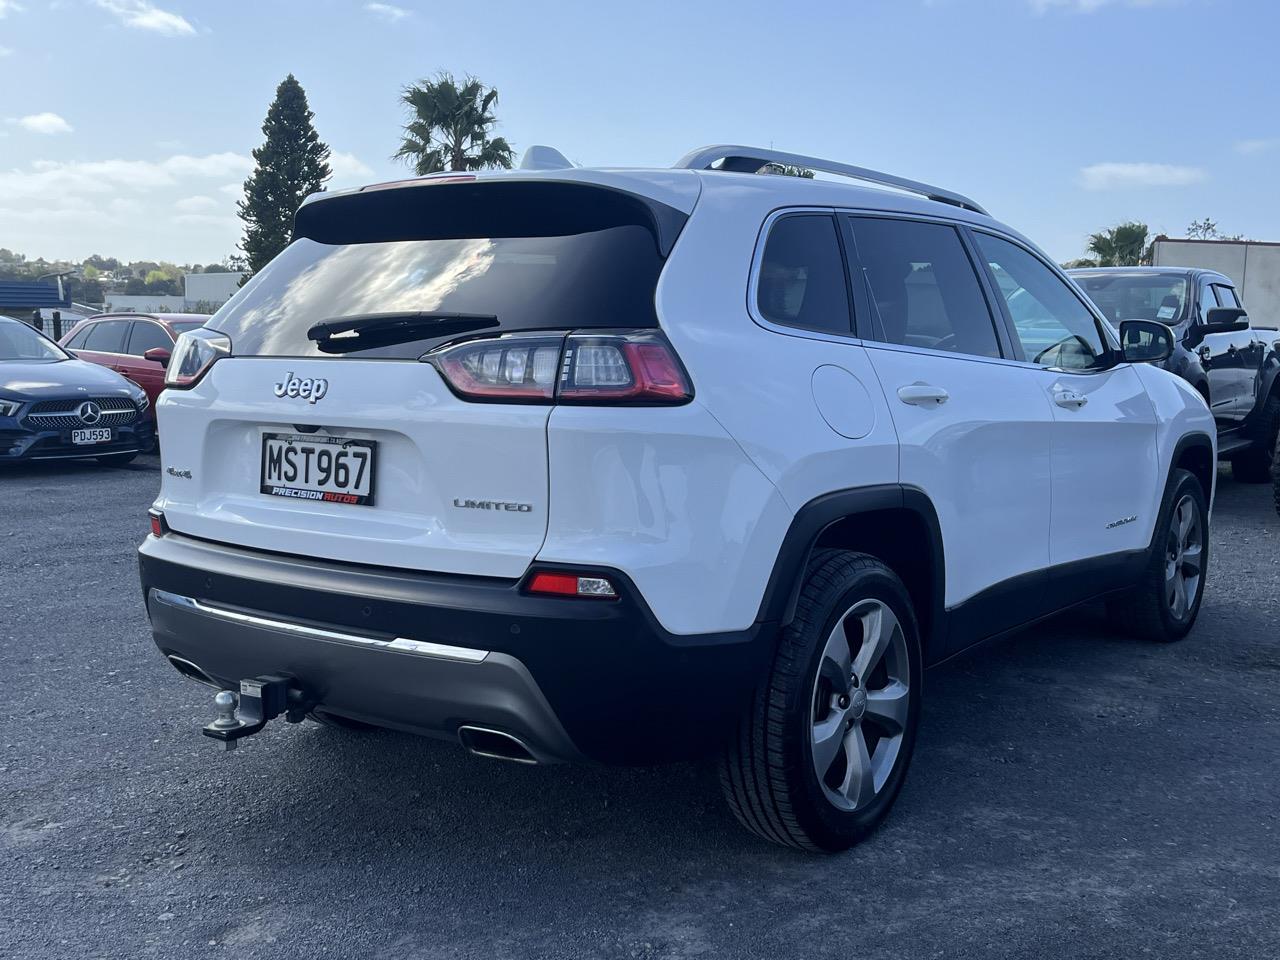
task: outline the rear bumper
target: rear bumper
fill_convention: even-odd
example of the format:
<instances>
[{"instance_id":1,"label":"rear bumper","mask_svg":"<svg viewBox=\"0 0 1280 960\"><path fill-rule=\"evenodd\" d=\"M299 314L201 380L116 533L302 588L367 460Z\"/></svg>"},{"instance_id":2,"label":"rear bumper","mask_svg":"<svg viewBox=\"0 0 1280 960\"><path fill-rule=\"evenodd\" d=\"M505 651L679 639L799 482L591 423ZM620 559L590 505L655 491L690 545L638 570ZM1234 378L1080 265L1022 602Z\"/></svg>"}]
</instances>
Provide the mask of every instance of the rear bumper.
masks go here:
<instances>
[{"instance_id":1,"label":"rear bumper","mask_svg":"<svg viewBox=\"0 0 1280 960\"><path fill-rule=\"evenodd\" d=\"M728 634L680 636L665 634L631 583L615 571L607 571L622 595L616 602L527 596L515 581L427 574L313 560L230 547L172 533L147 539L139 550L141 579L156 643L163 653L195 663L218 684L233 689L241 678L277 673L289 675L327 712L427 735L455 739L460 725L475 725L501 730L521 739L539 760L643 763L702 756L715 751L733 729L772 653L772 624Z\"/></svg>"}]
</instances>

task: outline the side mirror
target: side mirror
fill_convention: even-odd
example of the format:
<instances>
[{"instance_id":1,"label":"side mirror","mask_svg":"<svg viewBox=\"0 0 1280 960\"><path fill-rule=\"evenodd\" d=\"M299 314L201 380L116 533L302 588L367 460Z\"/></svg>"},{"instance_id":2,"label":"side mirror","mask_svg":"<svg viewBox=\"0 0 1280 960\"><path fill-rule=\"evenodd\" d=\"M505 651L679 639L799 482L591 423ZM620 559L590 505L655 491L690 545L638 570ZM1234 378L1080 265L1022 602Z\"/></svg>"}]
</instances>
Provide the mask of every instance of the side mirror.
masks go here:
<instances>
[{"instance_id":1,"label":"side mirror","mask_svg":"<svg viewBox=\"0 0 1280 960\"><path fill-rule=\"evenodd\" d=\"M1164 361L1171 356L1174 346L1174 332L1161 322L1135 319L1122 321L1119 328L1124 362L1137 363L1154 363Z\"/></svg>"},{"instance_id":2,"label":"side mirror","mask_svg":"<svg viewBox=\"0 0 1280 960\"><path fill-rule=\"evenodd\" d=\"M171 350L163 347L153 347L145 351L143 355L143 359L153 362L158 363L162 366L167 367L171 357Z\"/></svg>"},{"instance_id":3,"label":"side mirror","mask_svg":"<svg viewBox=\"0 0 1280 960\"><path fill-rule=\"evenodd\" d=\"M1199 331L1201 335L1237 332L1249 329L1249 322L1247 313L1244 309L1237 307L1216 307L1207 311L1205 323L1201 324Z\"/></svg>"}]
</instances>

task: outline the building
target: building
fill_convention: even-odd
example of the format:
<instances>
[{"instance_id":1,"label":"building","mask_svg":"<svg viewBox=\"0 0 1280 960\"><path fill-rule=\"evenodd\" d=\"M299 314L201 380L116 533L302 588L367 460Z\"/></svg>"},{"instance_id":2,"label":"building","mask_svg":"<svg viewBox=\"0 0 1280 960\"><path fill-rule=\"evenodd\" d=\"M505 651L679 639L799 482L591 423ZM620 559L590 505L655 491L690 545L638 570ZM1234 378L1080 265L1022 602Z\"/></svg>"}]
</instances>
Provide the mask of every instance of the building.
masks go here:
<instances>
[{"instance_id":1,"label":"building","mask_svg":"<svg viewBox=\"0 0 1280 960\"><path fill-rule=\"evenodd\" d=\"M237 292L246 273L237 271L224 273L189 273L184 276L186 309L190 310L195 308L197 304L209 305L216 309L228 300Z\"/></svg>"},{"instance_id":2,"label":"building","mask_svg":"<svg viewBox=\"0 0 1280 960\"><path fill-rule=\"evenodd\" d=\"M244 276L245 272L227 272L223 273L189 273L184 276L185 295L149 294L134 295L110 293L106 295L105 310L111 312L184 312L213 313L237 291Z\"/></svg>"}]
</instances>

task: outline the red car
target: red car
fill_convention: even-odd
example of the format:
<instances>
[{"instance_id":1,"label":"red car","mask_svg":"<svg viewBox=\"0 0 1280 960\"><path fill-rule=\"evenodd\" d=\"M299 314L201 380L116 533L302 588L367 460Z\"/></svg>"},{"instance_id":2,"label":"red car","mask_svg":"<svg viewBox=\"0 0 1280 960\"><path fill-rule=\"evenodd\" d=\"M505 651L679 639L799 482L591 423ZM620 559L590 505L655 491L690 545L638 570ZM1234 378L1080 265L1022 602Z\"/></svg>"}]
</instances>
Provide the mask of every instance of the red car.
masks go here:
<instances>
[{"instance_id":1,"label":"red car","mask_svg":"<svg viewBox=\"0 0 1280 960\"><path fill-rule=\"evenodd\" d=\"M153 314L98 314L82 321L65 334L59 344L75 353L78 358L111 368L143 388L153 404L164 387L165 368L171 354L174 342L179 334L202 327L208 319L206 315L173 313Z\"/></svg>"}]
</instances>

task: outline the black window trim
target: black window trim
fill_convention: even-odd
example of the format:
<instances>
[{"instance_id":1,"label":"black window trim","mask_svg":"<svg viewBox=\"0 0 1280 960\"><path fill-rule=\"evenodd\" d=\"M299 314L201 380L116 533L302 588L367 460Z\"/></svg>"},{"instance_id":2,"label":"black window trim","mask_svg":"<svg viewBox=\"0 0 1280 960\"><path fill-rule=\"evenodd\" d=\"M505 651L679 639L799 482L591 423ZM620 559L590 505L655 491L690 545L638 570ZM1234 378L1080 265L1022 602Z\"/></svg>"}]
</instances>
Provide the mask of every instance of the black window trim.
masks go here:
<instances>
[{"instance_id":1,"label":"black window trim","mask_svg":"<svg viewBox=\"0 0 1280 960\"><path fill-rule=\"evenodd\" d=\"M1106 350L1114 357L1119 351L1119 343L1113 336L1110 325L1087 298L1082 297L1073 281L1061 268L1016 236L985 226L978 227L966 224L961 228L970 234L970 242L989 287L998 294L997 302L1007 335L1015 346L1019 364L1035 369L1075 375L1087 375L1107 372L1115 366L1111 359L1100 367L1080 369L1067 369L1044 366L1026 358L1007 301L999 291L999 286L989 265L981 253L976 234L983 233L1012 244L1037 260L1054 274L1093 319Z\"/></svg>"},{"instance_id":2,"label":"black window trim","mask_svg":"<svg viewBox=\"0 0 1280 960\"><path fill-rule=\"evenodd\" d=\"M1000 356L992 357L955 351L934 349L890 342L879 336L874 328L866 329L866 323L859 330L863 345L921 353L926 355L986 362L1001 362L1015 360L1014 341L999 316L987 275L989 271L978 257L975 245L967 233L967 224L963 221L904 212L882 211L840 210L841 218L845 222L850 234L853 256L857 256L852 219L880 219L923 222L950 227L955 230L985 302ZM860 259L855 262L850 258L851 270L856 269L862 294L867 304L863 315L881 324ZM996 297L996 303L1003 303L1003 297Z\"/></svg>"},{"instance_id":3,"label":"black window trim","mask_svg":"<svg viewBox=\"0 0 1280 960\"><path fill-rule=\"evenodd\" d=\"M795 206L775 209L768 214L761 227L753 255L747 290L747 309L753 322L768 330L786 335L843 343L858 342L856 319L859 308L849 273L848 241L837 217L838 211L830 207L815 207ZM826 216L832 220L833 230L837 237L838 249L845 265L846 302L849 312L849 332L845 334L798 325L789 325L765 317L759 307L759 289L762 266L768 240L775 224L784 219L797 216L815 216Z\"/></svg>"},{"instance_id":4,"label":"black window trim","mask_svg":"<svg viewBox=\"0 0 1280 960\"><path fill-rule=\"evenodd\" d=\"M117 323L125 324L126 329L121 342L121 347L127 349L128 343L132 333L133 318L127 317L111 317L93 321L87 325L89 329L104 324ZM93 353L97 353L109 356L126 357L130 355L126 352L101 350L86 346L78 348ZM91 334L86 334L86 343L88 339Z\"/></svg>"}]
</instances>

